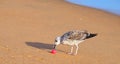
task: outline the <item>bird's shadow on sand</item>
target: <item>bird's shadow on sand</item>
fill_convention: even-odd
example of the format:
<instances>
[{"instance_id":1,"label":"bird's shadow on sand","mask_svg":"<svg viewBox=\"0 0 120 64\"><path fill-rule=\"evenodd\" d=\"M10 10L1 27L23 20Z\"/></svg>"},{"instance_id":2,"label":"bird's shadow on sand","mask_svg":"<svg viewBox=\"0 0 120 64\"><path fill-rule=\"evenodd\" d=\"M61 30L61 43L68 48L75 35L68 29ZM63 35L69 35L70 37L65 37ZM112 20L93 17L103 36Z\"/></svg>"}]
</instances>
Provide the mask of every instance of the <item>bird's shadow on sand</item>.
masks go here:
<instances>
[{"instance_id":1,"label":"bird's shadow on sand","mask_svg":"<svg viewBox=\"0 0 120 64\"><path fill-rule=\"evenodd\" d=\"M48 50L46 51L51 52L49 51L53 49L53 44L50 44L38 42L26 42L25 41L26 45L36 48L43 50ZM58 50L57 48L57 51L64 52L66 51Z\"/></svg>"},{"instance_id":2,"label":"bird's shadow on sand","mask_svg":"<svg viewBox=\"0 0 120 64\"><path fill-rule=\"evenodd\" d=\"M37 48L42 49L46 49L50 50L53 49L53 44L50 44L38 42L26 42L25 41L26 45Z\"/></svg>"}]
</instances>

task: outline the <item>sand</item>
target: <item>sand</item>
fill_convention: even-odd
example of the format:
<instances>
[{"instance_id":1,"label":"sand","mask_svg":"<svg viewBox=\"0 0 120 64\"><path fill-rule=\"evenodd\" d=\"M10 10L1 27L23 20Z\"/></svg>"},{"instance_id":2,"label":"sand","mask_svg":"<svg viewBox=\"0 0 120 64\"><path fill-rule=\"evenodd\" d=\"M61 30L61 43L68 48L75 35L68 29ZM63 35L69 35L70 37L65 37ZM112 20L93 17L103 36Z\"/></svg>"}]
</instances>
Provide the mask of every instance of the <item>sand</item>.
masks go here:
<instances>
[{"instance_id":1,"label":"sand","mask_svg":"<svg viewBox=\"0 0 120 64\"><path fill-rule=\"evenodd\" d=\"M119 16L99 10L82 6L80 6L66 2L63 0L3 0L5 1L0 1L0 64L120 64L120 16ZM98 36L95 37L87 40L80 44L79 47L80 47L77 55L76 56L65 54L70 50L70 46L65 45L61 45L57 47L57 53L55 54L51 54L50 52L53 47L52 46L56 37L61 35L67 31L69 31L70 30L87 30L92 33L98 33Z\"/></svg>"}]
</instances>

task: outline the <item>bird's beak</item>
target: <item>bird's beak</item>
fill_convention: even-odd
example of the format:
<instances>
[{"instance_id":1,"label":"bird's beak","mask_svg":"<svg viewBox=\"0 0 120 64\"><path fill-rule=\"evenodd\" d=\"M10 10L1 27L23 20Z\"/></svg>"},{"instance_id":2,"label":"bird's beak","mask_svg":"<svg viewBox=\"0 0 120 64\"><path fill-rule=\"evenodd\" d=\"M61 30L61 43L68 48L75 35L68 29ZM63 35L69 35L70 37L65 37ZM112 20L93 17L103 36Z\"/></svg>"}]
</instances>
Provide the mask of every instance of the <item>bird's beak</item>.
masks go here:
<instances>
[{"instance_id":1,"label":"bird's beak","mask_svg":"<svg viewBox=\"0 0 120 64\"><path fill-rule=\"evenodd\" d=\"M54 50L56 47L56 45L54 45L53 48Z\"/></svg>"}]
</instances>

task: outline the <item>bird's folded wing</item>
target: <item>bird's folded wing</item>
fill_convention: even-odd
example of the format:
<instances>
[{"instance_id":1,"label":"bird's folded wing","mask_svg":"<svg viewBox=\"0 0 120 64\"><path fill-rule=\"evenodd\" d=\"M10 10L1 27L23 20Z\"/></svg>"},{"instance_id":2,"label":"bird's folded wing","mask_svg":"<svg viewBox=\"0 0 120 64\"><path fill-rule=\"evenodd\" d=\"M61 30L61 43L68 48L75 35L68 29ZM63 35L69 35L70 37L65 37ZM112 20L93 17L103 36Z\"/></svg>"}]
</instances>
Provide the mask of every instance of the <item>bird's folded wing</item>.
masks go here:
<instances>
[{"instance_id":1,"label":"bird's folded wing","mask_svg":"<svg viewBox=\"0 0 120 64\"><path fill-rule=\"evenodd\" d=\"M87 31L70 31L66 33L61 37L64 37L64 40L68 39L73 40L81 40L85 38L86 36L85 32Z\"/></svg>"}]
</instances>

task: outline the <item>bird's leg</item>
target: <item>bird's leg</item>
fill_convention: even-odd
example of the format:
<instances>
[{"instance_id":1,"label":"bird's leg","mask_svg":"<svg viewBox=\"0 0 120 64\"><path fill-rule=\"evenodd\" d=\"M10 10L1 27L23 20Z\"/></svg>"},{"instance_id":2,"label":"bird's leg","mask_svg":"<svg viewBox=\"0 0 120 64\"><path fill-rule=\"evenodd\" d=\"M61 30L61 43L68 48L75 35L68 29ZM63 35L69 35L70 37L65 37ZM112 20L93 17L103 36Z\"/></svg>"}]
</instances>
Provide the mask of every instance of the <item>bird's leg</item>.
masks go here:
<instances>
[{"instance_id":1,"label":"bird's leg","mask_svg":"<svg viewBox=\"0 0 120 64\"><path fill-rule=\"evenodd\" d=\"M70 52L67 54L72 54L73 52L73 47L72 45Z\"/></svg>"},{"instance_id":2,"label":"bird's leg","mask_svg":"<svg viewBox=\"0 0 120 64\"><path fill-rule=\"evenodd\" d=\"M74 45L76 46L76 50L74 54L75 55L77 55L78 49L79 48L78 44Z\"/></svg>"}]
</instances>

